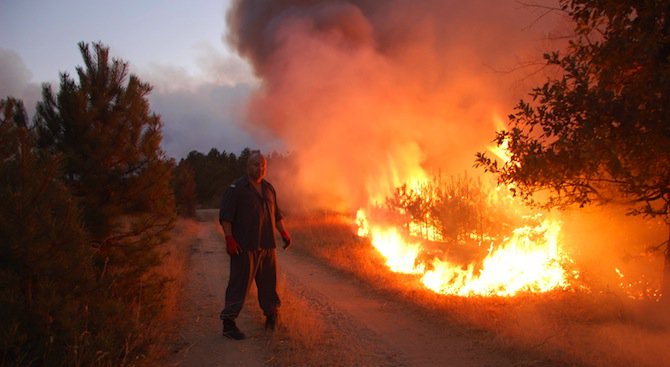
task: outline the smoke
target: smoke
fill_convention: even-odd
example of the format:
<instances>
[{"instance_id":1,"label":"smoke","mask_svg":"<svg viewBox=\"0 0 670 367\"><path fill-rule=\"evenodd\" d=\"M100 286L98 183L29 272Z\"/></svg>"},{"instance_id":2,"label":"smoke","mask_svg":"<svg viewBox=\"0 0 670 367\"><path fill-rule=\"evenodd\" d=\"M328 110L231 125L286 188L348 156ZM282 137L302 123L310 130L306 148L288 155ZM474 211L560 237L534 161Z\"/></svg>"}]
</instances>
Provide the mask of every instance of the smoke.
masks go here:
<instances>
[{"instance_id":1,"label":"smoke","mask_svg":"<svg viewBox=\"0 0 670 367\"><path fill-rule=\"evenodd\" d=\"M178 160L194 150L206 153L212 148L216 148L220 151L225 150L232 153L238 153L247 147L255 146L255 140L238 124L242 119L244 102L250 93L250 86L245 84L232 86L213 84L195 86L189 90L155 91L149 97L152 109L159 112L164 124L162 146L168 155Z\"/></svg>"},{"instance_id":2,"label":"smoke","mask_svg":"<svg viewBox=\"0 0 670 367\"><path fill-rule=\"evenodd\" d=\"M33 74L26 66L20 56L14 51L0 48L0 100L10 96L23 100L24 104L29 115L33 114L34 107L40 95L40 86L32 82Z\"/></svg>"},{"instance_id":3,"label":"smoke","mask_svg":"<svg viewBox=\"0 0 670 367\"><path fill-rule=\"evenodd\" d=\"M475 152L484 150L493 138L496 127L492 121L511 112L513 105L528 89L522 81L531 71L525 68L520 74L501 72L518 66L522 60L539 59L546 34L557 26L555 20L533 23L540 15L537 8L522 8L515 1L363 1L342 1L253 0L235 2L228 14L228 40L252 65L262 84L252 97L248 107L248 130L263 141L280 140L286 149L297 153L299 170L290 184L300 186L313 203L333 208L352 209L376 197L383 197L394 187L409 179L437 173L446 174L459 173L472 167Z\"/></svg>"},{"instance_id":4,"label":"smoke","mask_svg":"<svg viewBox=\"0 0 670 367\"><path fill-rule=\"evenodd\" d=\"M154 87L149 99L153 110L159 113L164 124L162 146L168 155L177 159L183 158L190 152L194 150L206 153L212 148L237 153L248 147L254 147L258 143L239 125L243 118L245 102L254 86L258 83L254 77L248 65L238 58L224 54L208 44L200 44L197 58L199 69L195 72L191 72L186 69L170 65L154 64L141 68L133 68L133 72L139 75Z\"/></svg>"}]
</instances>

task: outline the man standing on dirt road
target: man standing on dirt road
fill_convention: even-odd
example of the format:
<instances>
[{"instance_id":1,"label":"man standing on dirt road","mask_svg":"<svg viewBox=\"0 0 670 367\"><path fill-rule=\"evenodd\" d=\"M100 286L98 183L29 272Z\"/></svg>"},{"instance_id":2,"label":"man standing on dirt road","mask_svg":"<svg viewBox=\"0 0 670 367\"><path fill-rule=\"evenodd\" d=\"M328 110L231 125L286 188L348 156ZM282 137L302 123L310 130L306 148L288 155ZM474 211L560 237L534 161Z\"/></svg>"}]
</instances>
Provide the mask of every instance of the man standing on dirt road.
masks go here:
<instances>
[{"instance_id":1,"label":"man standing on dirt road","mask_svg":"<svg viewBox=\"0 0 670 367\"><path fill-rule=\"evenodd\" d=\"M252 151L246 164L246 174L233 182L224 193L219 214L219 220L224 232L227 252L230 256L230 274L225 296L225 306L220 315L223 325L223 335L236 340L243 340L245 336L236 325L235 320L242 308L248 291L254 279L257 287L259 303L266 317L265 329L275 330L277 322L277 313L280 303L276 288L277 282L277 261L274 229L279 230L286 250L291 243L291 239L282 222L282 216L277 204L275 188L265 179L267 163L266 158L258 151Z\"/></svg>"}]
</instances>

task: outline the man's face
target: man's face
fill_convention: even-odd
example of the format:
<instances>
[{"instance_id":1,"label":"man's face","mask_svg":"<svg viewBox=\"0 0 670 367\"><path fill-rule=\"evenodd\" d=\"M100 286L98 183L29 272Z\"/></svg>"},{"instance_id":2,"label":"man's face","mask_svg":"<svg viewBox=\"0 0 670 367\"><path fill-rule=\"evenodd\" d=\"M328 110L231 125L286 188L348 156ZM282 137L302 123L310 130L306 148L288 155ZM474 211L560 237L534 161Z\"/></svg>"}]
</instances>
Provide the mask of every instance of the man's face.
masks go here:
<instances>
[{"instance_id":1,"label":"man's face","mask_svg":"<svg viewBox=\"0 0 670 367\"><path fill-rule=\"evenodd\" d=\"M259 182L264 178L266 174L267 164L265 157L261 155L254 155L249 161L247 167L247 175L254 181Z\"/></svg>"}]
</instances>

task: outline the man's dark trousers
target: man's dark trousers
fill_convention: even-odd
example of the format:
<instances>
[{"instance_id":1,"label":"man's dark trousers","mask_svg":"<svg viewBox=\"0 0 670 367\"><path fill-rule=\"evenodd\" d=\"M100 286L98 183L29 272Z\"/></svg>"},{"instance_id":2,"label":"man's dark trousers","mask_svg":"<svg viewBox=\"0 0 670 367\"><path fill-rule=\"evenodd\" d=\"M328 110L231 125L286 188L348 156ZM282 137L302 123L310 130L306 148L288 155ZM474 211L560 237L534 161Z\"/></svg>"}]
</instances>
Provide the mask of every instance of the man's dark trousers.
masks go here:
<instances>
[{"instance_id":1,"label":"man's dark trousers","mask_svg":"<svg viewBox=\"0 0 670 367\"><path fill-rule=\"evenodd\" d=\"M277 280L277 267L276 250L272 248L270 249L262 249L251 251L244 251L238 255L230 256L230 276L225 297L225 306L220 315L220 319L235 319L239 314L242 309L248 291L253 281L255 280L258 292L258 297L260 306L266 316L271 316L275 315L280 304L280 300L276 290Z\"/></svg>"}]
</instances>

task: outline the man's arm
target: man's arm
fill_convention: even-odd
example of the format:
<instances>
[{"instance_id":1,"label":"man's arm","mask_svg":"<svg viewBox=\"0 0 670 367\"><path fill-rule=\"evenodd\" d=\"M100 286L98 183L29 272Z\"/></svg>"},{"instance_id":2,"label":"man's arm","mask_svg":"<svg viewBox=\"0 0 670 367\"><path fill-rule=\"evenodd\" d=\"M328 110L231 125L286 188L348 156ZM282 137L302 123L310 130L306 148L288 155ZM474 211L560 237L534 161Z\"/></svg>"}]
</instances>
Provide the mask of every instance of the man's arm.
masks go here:
<instances>
[{"instance_id":1,"label":"man's arm","mask_svg":"<svg viewBox=\"0 0 670 367\"><path fill-rule=\"evenodd\" d=\"M232 234L232 226L231 222L225 221L221 221L221 225L224 232L226 243L226 251L230 256L237 255L241 252L241 247L234 238Z\"/></svg>"},{"instance_id":2,"label":"man's arm","mask_svg":"<svg viewBox=\"0 0 670 367\"><path fill-rule=\"evenodd\" d=\"M284 244L283 248L286 249L290 246L292 241L290 236L287 230L286 230L282 219L280 219L276 221L276 227L279 232L281 235Z\"/></svg>"},{"instance_id":3,"label":"man's arm","mask_svg":"<svg viewBox=\"0 0 670 367\"><path fill-rule=\"evenodd\" d=\"M224 236L227 236L232 235L232 226L231 222L225 221L225 220L220 222L224 233Z\"/></svg>"}]
</instances>

